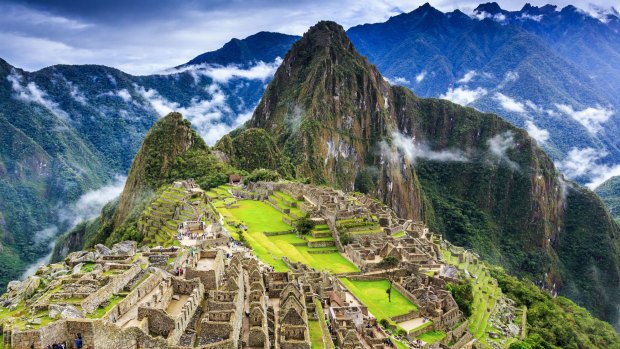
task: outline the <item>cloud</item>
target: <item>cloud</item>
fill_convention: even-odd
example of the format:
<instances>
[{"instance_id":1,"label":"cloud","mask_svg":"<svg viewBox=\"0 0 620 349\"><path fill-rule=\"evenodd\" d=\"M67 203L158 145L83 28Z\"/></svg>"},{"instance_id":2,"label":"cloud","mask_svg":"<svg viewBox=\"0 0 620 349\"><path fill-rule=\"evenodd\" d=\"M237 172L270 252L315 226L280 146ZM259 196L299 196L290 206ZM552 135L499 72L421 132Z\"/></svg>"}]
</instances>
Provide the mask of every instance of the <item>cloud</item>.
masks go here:
<instances>
[{"instance_id":1,"label":"cloud","mask_svg":"<svg viewBox=\"0 0 620 349\"><path fill-rule=\"evenodd\" d=\"M525 106L523 103L519 102L516 100L501 93L497 92L494 97L494 99L498 101L503 109L510 112L525 113Z\"/></svg>"},{"instance_id":2,"label":"cloud","mask_svg":"<svg viewBox=\"0 0 620 349\"><path fill-rule=\"evenodd\" d=\"M417 83L418 83L422 82L425 78L427 74L426 71L422 71L422 72L416 75L415 79Z\"/></svg>"},{"instance_id":3,"label":"cloud","mask_svg":"<svg viewBox=\"0 0 620 349\"><path fill-rule=\"evenodd\" d=\"M532 15L528 13L522 13L520 17L516 18L523 21L528 20L532 20L538 22L539 22L542 20L543 16L542 14L538 15Z\"/></svg>"},{"instance_id":4,"label":"cloud","mask_svg":"<svg viewBox=\"0 0 620 349\"><path fill-rule=\"evenodd\" d=\"M465 73L463 77L457 81L457 83L464 84L466 84L470 82L477 74L475 70L471 70L466 73Z\"/></svg>"},{"instance_id":5,"label":"cloud","mask_svg":"<svg viewBox=\"0 0 620 349\"><path fill-rule=\"evenodd\" d=\"M13 69L6 79L9 81L14 92L13 97L25 102L38 104L49 110L51 113L64 120L69 120L69 115L61 109L58 104L48 99L46 93L37 86L34 82L30 82L24 86L22 86L23 78L17 71Z\"/></svg>"},{"instance_id":6,"label":"cloud","mask_svg":"<svg viewBox=\"0 0 620 349\"><path fill-rule=\"evenodd\" d=\"M505 162L513 169L518 171L519 165L515 162L510 159L508 155L508 151L515 148L514 135L512 131L506 131L491 138L487 140L487 144L489 151L493 157Z\"/></svg>"},{"instance_id":7,"label":"cloud","mask_svg":"<svg viewBox=\"0 0 620 349\"><path fill-rule=\"evenodd\" d=\"M399 159L401 155L410 162L414 164L417 159L423 159L442 162L467 162L468 160L467 156L460 150L450 150L450 149L435 151L429 145L424 142L420 142L411 137L409 137L398 132L394 132L392 135L392 145L396 147L397 154L384 142L382 142L381 147L382 153L387 156L392 160Z\"/></svg>"},{"instance_id":8,"label":"cloud","mask_svg":"<svg viewBox=\"0 0 620 349\"><path fill-rule=\"evenodd\" d=\"M549 138L549 133L550 132L545 129L538 128L531 120L527 120L526 123L526 129L529 135L533 138L541 145L545 144L546 142Z\"/></svg>"},{"instance_id":9,"label":"cloud","mask_svg":"<svg viewBox=\"0 0 620 349\"><path fill-rule=\"evenodd\" d=\"M451 88L444 94L439 97L440 98L446 99L458 104L467 105L482 97L488 93L486 89L479 87L475 89L471 90L464 87L458 87L456 88Z\"/></svg>"},{"instance_id":10,"label":"cloud","mask_svg":"<svg viewBox=\"0 0 620 349\"><path fill-rule=\"evenodd\" d=\"M493 15L485 11L477 11L470 14L470 17L479 20L483 20L488 18L499 23L504 24L506 23L506 19L507 19L505 15L501 13L497 13Z\"/></svg>"},{"instance_id":11,"label":"cloud","mask_svg":"<svg viewBox=\"0 0 620 349\"><path fill-rule=\"evenodd\" d=\"M229 125L225 123L210 124L206 129L201 135L210 146L214 144L225 135L229 133L233 130L241 126L250 119L253 114L253 110L248 112L237 115L233 123L234 124Z\"/></svg>"},{"instance_id":12,"label":"cloud","mask_svg":"<svg viewBox=\"0 0 620 349\"><path fill-rule=\"evenodd\" d=\"M199 133L209 145L212 145L224 135L233 129L241 125L250 118L254 108L246 110L237 114L233 111L227 103L227 99L225 94L217 84L211 84L206 89L211 98L203 100L196 97L191 100L189 105L183 106L176 102L171 101L160 95L158 91L154 89L148 89L141 86L135 85L136 92L145 99L151 108L158 114L162 116L174 111L181 113L185 118L189 120Z\"/></svg>"},{"instance_id":13,"label":"cloud","mask_svg":"<svg viewBox=\"0 0 620 349\"><path fill-rule=\"evenodd\" d=\"M105 205L120 195L125 185L126 177L121 175L117 175L112 182L102 187L85 193L75 202L59 209L59 222L68 223L71 229L81 222L91 219L98 216Z\"/></svg>"},{"instance_id":14,"label":"cloud","mask_svg":"<svg viewBox=\"0 0 620 349\"><path fill-rule=\"evenodd\" d=\"M83 105L87 105L87 100L84 94L79 90L77 86L72 83L71 81L65 80L70 90L70 95L74 100Z\"/></svg>"},{"instance_id":15,"label":"cloud","mask_svg":"<svg viewBox=\"0 0 620 349\"><path fill-rule=\"evenodd\" d=\"M197 83L200 76L206 76L218 83L227 83L231 80L236 78L238 79L257 80L264 81L271 79L282 62L282 58L278 57L272 62L268 63L260 61L248 68L244 68L237 65L230 65L226 66L205 64L185 66L181 68L168 70L164 73L171 74L175 74L183 72L189 72Z\"/></svg>"},{"instance_id":16,"label":"cloud","mask_svg":"<svg viewBox=\"0 0 620 349\"><path fill-rule=\"evenodd\" d=\"M388 82L391 85L400 85L404 86L410 84L410 81L404 77L396 76L392 78L390 78L384 77L384 80Z\"/></svg>"},{"instance_id":17,"label":"cloud","mask_svg":"<svg viewBox=\"0 0 620 349\"><path fill-rule=\"evenodd\" d=\"M563 174L572 179L577 180L583 180L587 181L586 186L593 190L611 177L620 175L620 164L610 165L601 163L601 160L609 154L605 151L597 150L588 146L587 148L572 148L565 159L556 163L556 167L561 170Z\"/></svg>"},{"instance_id":18,"label":"cloud","mask_svg":"<svg viewBox=\"0 0 620 349\"><path fill-rule=\"evenodd\" d=\"M115 93L109 92L107 93L111 93L114 95L120 98L125 102L127 103L131 102L132 98L132 97L128 90L126 89L122 89L120 90L113 92Z\"/></svg>"},{"instance_id":19,"label":"cloud","mask_svg":"<svg viewBox=\"0 0 620 349\"><path fill-rule=\"evenodd\" d=\"M285 124L291 133L297 133L299 130L305 113L303 109L299 106L295 104L291 109L290 107L287 114L284 119Z\"/></svg>"},{"instance_id":20,"label":"cloud","mask_svg":"<svg viewBox=\"0 0 620 349\"><path fill-rule=\"evenodd\" d=\"M606 122L614 113L613 109L609 109L600 107L589 107L580 111L574 110L571 106L563 104L556 104L556 108L576 121L586 128L587 131L593 134L601 130L602 128L602 124Z\"/></svg>"}]
</instances>

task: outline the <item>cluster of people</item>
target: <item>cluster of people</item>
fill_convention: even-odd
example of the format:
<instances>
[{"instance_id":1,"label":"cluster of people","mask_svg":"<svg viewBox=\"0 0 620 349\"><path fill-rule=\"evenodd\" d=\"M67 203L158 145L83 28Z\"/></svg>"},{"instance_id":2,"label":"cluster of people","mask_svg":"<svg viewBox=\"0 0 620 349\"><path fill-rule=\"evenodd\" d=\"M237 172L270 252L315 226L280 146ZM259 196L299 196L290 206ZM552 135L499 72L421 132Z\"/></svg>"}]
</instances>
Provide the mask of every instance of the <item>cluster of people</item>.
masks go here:
<instances>
[{"instance_id":1,"label":"cluster of people","mask_svg":"<svg viewBox=\"0 0 620 349\"><path fill-rule=\"evenodd\" d=\"M61 343L48 344L45 348L46 349L65 349L69 348L69 347L66 341L65 341ZM75 348L79 349L83 348L83 340L80 334L77 334L74 340L75 342ZM31 349L35 349L35 346L33 342L30 347Z\"/></svg>"},{"instance_id":2,"label":"cluster of people","mask_svg":"<svg viewBox=\"0 0 620 349\"><path fill-rule=\"evenodd\" d=\"M179 267L178 267L176 271L176 276L183 276L184 272L183 268Z\"/></svg>"},{"instance_id":3,"label":"cluster of people","mask_svg":"<svg viewBox=\"0 0 620 349\"><path fill-rule=\"evenodd\" d=\"M201 233L203 234L194 233L187 229L187 230L183 232L179 232L177 235L177 240L181 241L184 238L188 238L192 240L205 240L207 237L207 233L205 232Z\"/></svg>"},{"instance_id":4,"label":"cluster of people","mask_svg":"<svg viewBox=\"0 0 620 349\"><path fill-rule=\"evenodd\" d=\"M47 346L46 349L66 349L67 347L67 343L65 342L61 343L55 343ZM31 348L34 348L34 345L32 345Z\"/></svg>"}]
</instances>

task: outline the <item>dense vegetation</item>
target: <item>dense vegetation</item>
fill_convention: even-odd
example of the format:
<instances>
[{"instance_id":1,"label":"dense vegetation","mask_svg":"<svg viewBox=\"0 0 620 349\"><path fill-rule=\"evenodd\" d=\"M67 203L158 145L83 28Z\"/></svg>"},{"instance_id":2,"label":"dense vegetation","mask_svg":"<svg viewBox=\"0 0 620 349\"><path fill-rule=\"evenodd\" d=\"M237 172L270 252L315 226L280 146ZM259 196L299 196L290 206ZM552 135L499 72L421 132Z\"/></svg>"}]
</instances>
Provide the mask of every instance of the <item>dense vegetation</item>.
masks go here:
<instances>
[{"instance_id":1,"label":"dense vegetation","mask_svg":"<svg viewBox=\"0 0 620 349\"><path fill-rule=\"evenodd\" d=\"M459 308L463 313L466 318L470 317L472 313L472 308L474 300L473 291L473 287L470 279L464 279L457 283L451 283L447 285L447 288L451 293Z\"/></svg>"},{"instance_id":2,"label":"dense vegetation","mask_svg":"<svg viewBox=\"0 0 620 349\"><path fill-rule=\"evenodd\" d=\"M546 293L541 291L531 282L521 281L514 277L508 275L499 268L493 268L491 274L497 281L504 294L514 300L517 306L527 306L527 338L521 342L510 345L512 349L525 349L608 348L620 348L620 335L607 323L592 317L585 309L578 306L567 298L561 297L554 298Z\"/></svg>"},{"instance_id":3,"label":"dense vegetation","mask_svg":"<svg viewBox=\"0 0 620 349\"><path fill-rule=\"evenodd\" d=\"M614 176L605 182L595 189L595 192L598 194L609 210L611 214L616 220L616 221L620 221L620 176Z\"/></svg>"}]
</instances>

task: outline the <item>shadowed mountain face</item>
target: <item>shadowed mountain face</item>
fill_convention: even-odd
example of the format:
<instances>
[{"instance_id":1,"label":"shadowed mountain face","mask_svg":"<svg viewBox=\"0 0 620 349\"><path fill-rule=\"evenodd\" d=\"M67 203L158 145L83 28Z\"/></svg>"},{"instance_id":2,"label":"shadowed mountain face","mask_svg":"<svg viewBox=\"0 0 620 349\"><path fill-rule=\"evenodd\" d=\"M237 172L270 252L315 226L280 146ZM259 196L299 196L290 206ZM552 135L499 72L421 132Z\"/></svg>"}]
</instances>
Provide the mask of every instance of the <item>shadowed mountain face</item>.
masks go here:
<instances>
[{"instance_id":1,"label":"shadowed mountain face","mask_svg":"<svg viewBox=\"0 0 620 349\"><path fill-rule=\"evenodd\" d=\"M234 132L226 142L227 155L235 164L234 139L254 128L265 129L294 166L298 177L348 190L360 190L371 193L392 206L401 216L424 220L454 243L473 248L490 261L504 265L512 272L529 277L574 299L601 317L615 320L620 278L619 230L593 192L562 179L551 160L526 133L495 115L482 113L441 100L419 98L407 89L388 85L375 67L357 53L341 27L332 22L320 22L309 30L288 52L244 131Z\"/></svg>"}]
</instances>

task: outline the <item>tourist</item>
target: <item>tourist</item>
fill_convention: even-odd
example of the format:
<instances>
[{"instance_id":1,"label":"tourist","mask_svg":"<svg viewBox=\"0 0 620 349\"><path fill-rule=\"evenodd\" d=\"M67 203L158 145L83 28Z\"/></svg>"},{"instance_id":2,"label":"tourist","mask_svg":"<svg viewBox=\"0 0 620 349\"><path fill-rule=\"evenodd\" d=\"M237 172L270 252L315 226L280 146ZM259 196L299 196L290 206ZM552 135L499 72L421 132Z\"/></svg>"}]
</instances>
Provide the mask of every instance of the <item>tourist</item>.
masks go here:
<instances>
[{"instance_id":1,"label":"tourist","mask_svg":"<svg viewBox=\"0 0 620 349\"><path fill-rule=\"evenodd\" d=\"M78 334L75 339L75 345L77 349L81 349L83 345L81 336L82 335Z\"/></svg>"}]
</instances>

